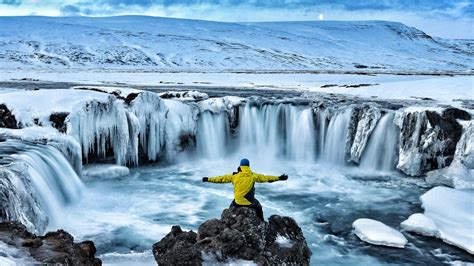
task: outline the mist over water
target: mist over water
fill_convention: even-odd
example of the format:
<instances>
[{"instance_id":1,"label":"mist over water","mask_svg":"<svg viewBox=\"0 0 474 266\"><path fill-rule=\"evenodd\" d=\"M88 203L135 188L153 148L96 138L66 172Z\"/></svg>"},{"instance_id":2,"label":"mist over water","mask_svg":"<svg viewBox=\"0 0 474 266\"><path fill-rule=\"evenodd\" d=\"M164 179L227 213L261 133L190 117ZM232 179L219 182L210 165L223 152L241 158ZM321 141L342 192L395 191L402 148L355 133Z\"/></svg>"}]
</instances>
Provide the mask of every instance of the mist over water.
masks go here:
<instances>
[{"instance_id":1,"label":"mist over water","mask_svg":"<svg viewBox=\"0 0 474 266\"><path fill-rule=\"evenodd\" d=\"M289 174L289 181L256 184L256 196L262 204L266 218L273 214L292 216L302 228L313 253L312 264L346 264L357 265L397 263L412 263L429 264L466 259L463 252L433 239L408 237L410 244L404 249L394 249L371 246L359 240L352 232L352 222L359 218L373 218L400 230L400 223L413 213L422 211L419 198L427 189L422 179L403 176L395 171L398 130L393 123L393 113L388 113L378 122L362 156L360 167L345 162L345 146L351 109L342 109L335 112L329 122L327 113L320 113L314 116L312 109L302 106L287 104L271 104L257 105L247 104L241 107L238 125L232 129L227 113L214 114L210 112L201 113L198 121L195 152L183 152L173 164L154 164L131 169L130 175L119 178L105 179L82 178L86 186L79 199L72 201L66 206L59 206L60 218L49 224L49 230L62 228L74 235L77 240L87 239L94 240L100 256L106 264L123 265L134 265L155 264L150 247L169 232L172 225L179 225L186 230L196 230L203 221L220 217L222 210L228 207L233 197L233 184L202 183L201 177L232 173L237 168L239 160L245 157L250 160L253 172L271 175ZM56 193L75 196L75 192L64 187ZM35 160L38 155L32 154L24 160Z\"/></svg>"}]
</instances>

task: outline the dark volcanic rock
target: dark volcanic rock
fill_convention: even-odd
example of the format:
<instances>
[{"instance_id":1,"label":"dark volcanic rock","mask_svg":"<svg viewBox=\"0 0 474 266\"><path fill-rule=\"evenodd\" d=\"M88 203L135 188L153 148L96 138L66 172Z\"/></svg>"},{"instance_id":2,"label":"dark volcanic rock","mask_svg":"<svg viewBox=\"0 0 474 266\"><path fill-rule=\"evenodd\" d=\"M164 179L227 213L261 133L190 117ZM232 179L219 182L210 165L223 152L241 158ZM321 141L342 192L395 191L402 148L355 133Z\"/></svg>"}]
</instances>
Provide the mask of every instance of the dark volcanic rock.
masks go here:
<instances>
[{"instance_id":1,"label":"dark volcanic rock","mask_svg":"<svg viewBox=\"0 0 474 266\"><path fill-rule=\"evenodd\" d=\"M102 264L101 260L95 257L96 249L92 241L86 241L79 243L74 243L73 238L70 234L62 230L54 232L50 232L43 236L37 236L28 232L25 226L17 222L4 222L0 224L0 240L11 246L15 247L22 250L32 258L42 264L67 265L89 265L94 266Z\"/></svg>"},{"instance_id":2,"label":"dark volcanic rock","mask_svg":"<svg viewBox=\"0 0 474 266\"><path fill-rule=\"evenodd\" d=\"M401 158L407 158L400 161L397 167L405 173L414 176L418 176L428 171L442 168L450 165L454 158L456 146L462 135L463 127L458 123L457 119L469 120L472 117L466 111L454 108L447 108L440 113L433 111L425 110L417 112L409 112L405 113L402 121L400 138L401 144L400 149L401 153Z\"/></svg>"},{"instance_id":3,"label":"dark volcanic rock","mask_svg":"<svg viewBox=\"0 0 474 266\"><path fill-rule=\"evenodd\" d=\"M0 127L15 129L19 128L15 117L7 107L5 104L0 104Z\"/></svg>"},{"instance_id":4,"label":"dark volcanic rock","mask_svg":"<svg viewBox=\"0 0 474 266\"><path fill-rule=\"evenodd\" d=\"M168 233L160 242L153 244L153 254L156 260L159 265L200 265L202 262L201 253L197 246L195 246L197 236L195 232L191 231L187 232L183 232L179 226L173 226L170 233Z\"/></svg>"},{"instance_id":5,"label":"dark volcanic rock","mask_svg":"<svg viewBox=\"0 0 474 266\"><path fill-rule=\"evenodd\" d=\"M51 114L49 119L52 123L52 126L59 130L62 133L66 133L66 127L65 120L69 113L65 112L57 112Z\"/></svg>"},{"instance_id":6,"label":"dark volcanic rock","mask_svg":"<svg viewBox=\"0 0 474 266\"><path fill-rule=\"evenodd\" d=\"M296 265L309 265L311 252L300 228L292 218L275 215L271 216L268 222L261 221L256 215L254 210L249 208L231 208L223 210L221 218L208 220L199 226L197 234L192 231L183 232L179 226L173 226L171 232L159 242L153 245L153 253L158 265L201 265L205 259L215 260L221 262L238 259L253 261L260 265L281 265L285 264ZM281 243L281 239L285 239L284 244Z\"/></svg>"}]
</instances>

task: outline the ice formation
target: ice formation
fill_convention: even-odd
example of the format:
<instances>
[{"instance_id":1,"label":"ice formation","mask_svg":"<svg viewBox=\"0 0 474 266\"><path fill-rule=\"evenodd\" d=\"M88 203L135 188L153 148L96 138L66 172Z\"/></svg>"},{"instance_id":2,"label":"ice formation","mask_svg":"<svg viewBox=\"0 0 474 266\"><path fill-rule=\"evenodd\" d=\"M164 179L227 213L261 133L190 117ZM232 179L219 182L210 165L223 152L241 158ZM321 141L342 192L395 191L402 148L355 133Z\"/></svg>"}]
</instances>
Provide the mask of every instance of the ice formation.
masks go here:
<instances>
[{"instance_id":1,"label":"ice formation","mask_svg":"<svg viewBox=\"0 0 474 266\"><path fill-rule=\"evenodd\" d=\"M130 171L129 170L126 166L115 165L103 164L96 164L91 166L84 169L83 174L85 176L96 178L115 178L124 176L128 175Z\"/></svg>"},{"instance_id":2,"label":"ice formation","mask_svg":"<svg viewBox=\"0 0 474 266\"><path fill-rule=\"evenodd\" d=\"M44 230L48 222L48 219L42 207L35 196L30 178L27 173L28 167L25 163L21 162L2 165L0 165L0 214L0 221L10 221L8 220L18 221L25 225L30 230L36 232Z\"/></svg>"},{"instance_id":3,"label":"ice formation","mask_svg":"<svg viewBox=\"0 0 474 266\"><path fill-rule=\"evenodd\" d=\"M421 213L417 213L413 214L406 220L401 223L401 227L407 231L410 231L418 233L422 235L429 236L437 236L439 233L438 229L436 225L432 219Z\"/></svg>"},{"instance_id":4,"label":"ice formation","mask_svg":"<svg viewBox=\"0 0 474 266\"><path fill-rule=\"evenodd\" d=\"M472 232L474 231L474 190L460 190L444 187L435 187L421 196L422 206L425 209L424 214L415 214L409 217L406 221L402 222L402 226L405 230L415 232L420 234L434 236L449 244L454 245L474 255L474 240Z\"/></svg>"},{"instance_id":5,"label":"ice formation","mask_svg":"<svg viewBox=\"0 0 474 266\"><path fill-rule=\"evenodd\" d=\"M62 207L79 199L83 189L83 184L65 155L52 145L12 139L9 139L4 141L0 142L0 153L2 158L0 163L0 170L1 174L4 178L1 185L0 194L9 199L2 202L0 213L5 213L6 217L0 217L0 218L5 219L21 221L30 229L36 232L42 232L48 224L48 220L54 220L61 217L60 211Z\"/></svg>"},{"instance_id":6,"label":"ice formation","mask_svg":"<svg viewBox=\"0 0 474 266\"><path fill-rule=\"evenodd\" d=\"M159 93L159 96L163 99L172 99L182 101L197 101L209 99L209 98L208 94L193 90L191 91L192 90L188 91L170 91Z\"/></svg>"},{"instance_id":7,"label":"ice formation","mask_svg":"<svg viewBox=\"0 0 474 266\"><path fill-rule=\"evenodd\" d=\"M362 105L356 107L352 109L351 117L351 121L349 125L349 133L346 146L351 148L347 155L348 161L352 161L358 163L368 141L369 137L374 129L377 123L381 116L381 112L379 108L375 106L371 105Z\"/></svg>"},{"instance_id":8,"label":"ice formation","mask_svg":"<svg viewBox=\"0 0 474 266\"><path fill-rule=\"evenodd\" d=\"M457 120L470 120L471 116L465 111L453 108L432 108L412 107L397 112L395 119L401 131L400 136L399 161L397 167L399 169L407 175L418 176L429 170L442 168L449 165L453 160L455 156L456 145L460 139L462 135L463 128Z\"/></svg>"},{"instance_id":9,"label":"ice formation","mask_svg":"<svg viewBox=\"0 0 474 266\"><path fill-rule=\"evenodd\" d=\"M389 246L390 247L404 248L408 241L401 233L394 229L378 221L370 219L363 218L355 220L353 224L354 232L360 239L368 243L375 245Z\"/></svg>"},{"instance_id":10,"label":"ice formation","mask_svg":"<svg viewBox=\"0 0 474 266\"><path fill-rule=\"evenodd\" d=\"M7 116L2 118L2 123L21 128L22 132L39 130L38 137L43 134L58 141L49 141L69 157L79 174L83 157L85 163L99 161L105 158L112 159L119 165L134 165L149 161L164 161L173 162L180 152L196 149L198 155L210 158L217 158L233 152L255 153L264 148L266 152L274 157L283 157L294 160L314 161L321 160L336 164L358 164L365 169L393 171L395 166L406 175L420 176L429 171L452 165L458 167L431 173L428 180L454 186L453 180L459 180L457 187L469 187L469 183L454 176L472 175L472 127L472 119L466 111L453 108L415 106L394 111L384 107L394 107L380 101L372 102L357 100L350 102L340 98L317 95L279 100L261 97L244 98L235 96L210 98L205 94L195 91L173 91L160 94L122 87L81 86L69 90L17 91L5 93L0 103ZM39 100L28 107L18 98L34 97ZM8 134L18 135L13 128Z\"/></svg>"}]
</instances>

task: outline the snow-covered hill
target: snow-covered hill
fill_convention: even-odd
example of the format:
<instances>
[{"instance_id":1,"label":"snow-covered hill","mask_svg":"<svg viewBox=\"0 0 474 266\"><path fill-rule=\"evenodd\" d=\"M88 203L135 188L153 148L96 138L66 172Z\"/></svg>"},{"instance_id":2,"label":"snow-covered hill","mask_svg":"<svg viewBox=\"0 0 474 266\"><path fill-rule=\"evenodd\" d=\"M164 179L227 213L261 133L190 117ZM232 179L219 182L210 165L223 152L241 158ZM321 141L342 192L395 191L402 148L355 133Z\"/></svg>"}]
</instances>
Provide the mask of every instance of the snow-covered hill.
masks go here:
<instances>
[{"instance_id":1,"label":"snow-covered hill","mask_svg":"<svg viewBox=\"0 0 474 266\"><path fill-rule=\"evenodd\" d=\"M136 16L100 18L80 17L0 17L0 69L22 68L53 69L112 69L158 71L337 71L388 72L441 72L472 73L474 66L473 40L445 40L431 37L419 30L399 23L380 21L339 22L333 21L253 23L228 23Z\"/></svg>"}]
</instances>

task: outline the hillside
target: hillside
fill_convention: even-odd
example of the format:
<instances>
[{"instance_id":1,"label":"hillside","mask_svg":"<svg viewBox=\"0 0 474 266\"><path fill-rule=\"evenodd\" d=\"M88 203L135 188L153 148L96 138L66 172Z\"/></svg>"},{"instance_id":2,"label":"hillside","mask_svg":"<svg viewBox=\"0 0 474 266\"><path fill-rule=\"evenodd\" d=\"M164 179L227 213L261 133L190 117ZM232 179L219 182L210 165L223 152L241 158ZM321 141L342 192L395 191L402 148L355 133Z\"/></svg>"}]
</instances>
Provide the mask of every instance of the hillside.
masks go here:
<instances>
[{"instance_id":1,"label":"hillside","mask_svg":"<svg viewBox=\"0 0 474 266\"><path fill-rule=\"evenodd\" d=\"M314 71L397 73L424 73L439 72L472 73L474 66L473 40L446 40L432 37L417 29L396 22L374 21L340 22L336 21L244 23L227 23L139 16L101 18L81 17L0 17L0 69L26 68L31 69L106 69L138 71Z\"/></svg>"}]
</instances>

